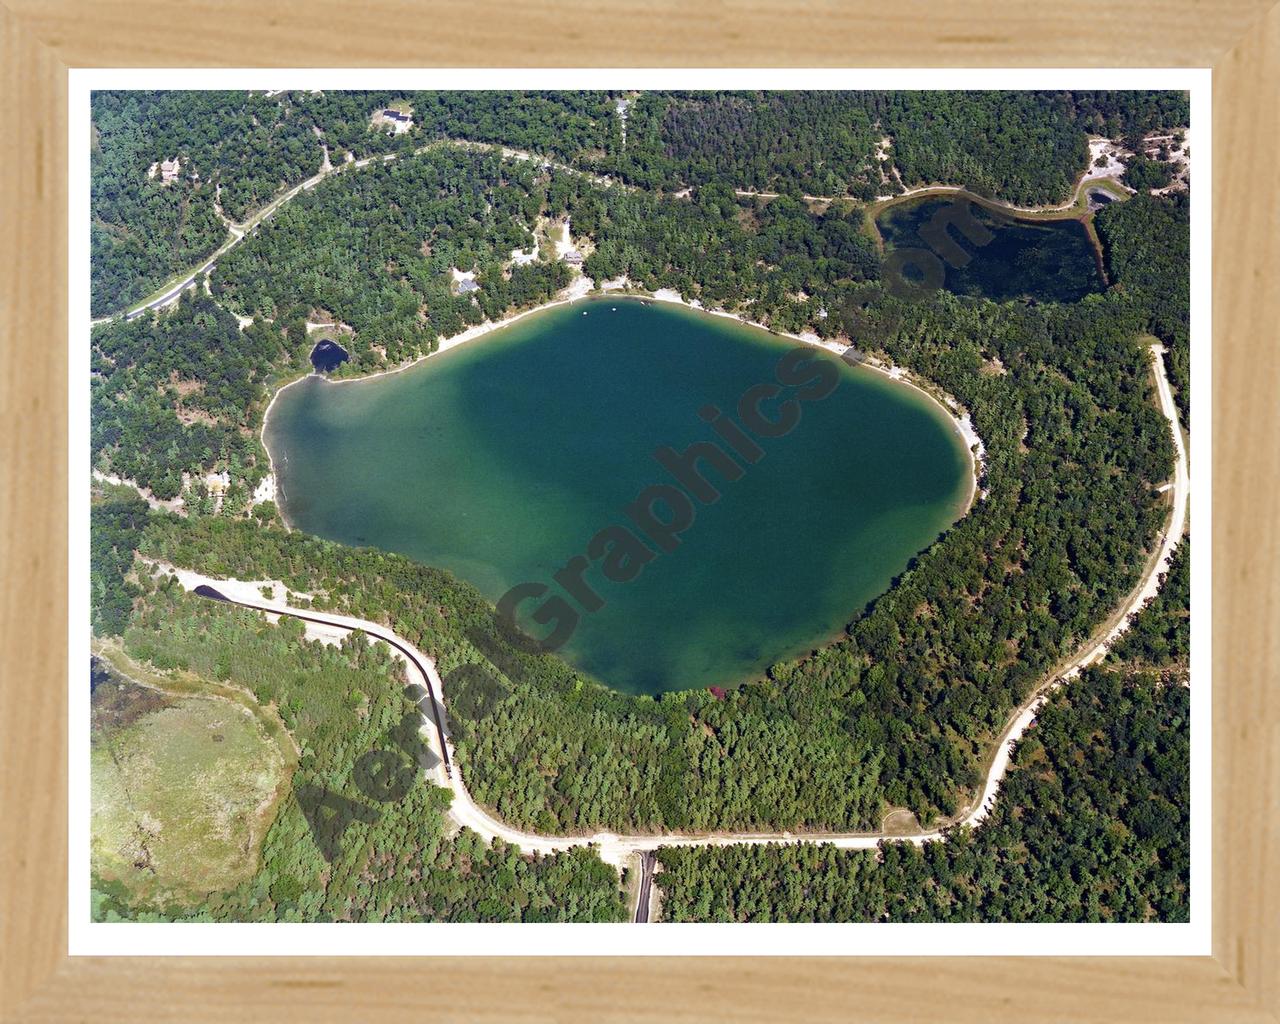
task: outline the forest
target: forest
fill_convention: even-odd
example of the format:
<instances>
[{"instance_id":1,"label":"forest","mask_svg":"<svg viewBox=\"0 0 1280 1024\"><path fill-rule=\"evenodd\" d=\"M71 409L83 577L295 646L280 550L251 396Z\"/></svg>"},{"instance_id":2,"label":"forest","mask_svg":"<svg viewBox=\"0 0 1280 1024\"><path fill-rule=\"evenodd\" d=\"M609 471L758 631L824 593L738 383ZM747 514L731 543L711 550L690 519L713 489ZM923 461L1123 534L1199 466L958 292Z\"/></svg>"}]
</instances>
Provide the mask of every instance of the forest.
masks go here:
<instances>
[{"instance_id":1,"label":"forest","mask_svg":"<svg viewBox=\"0 0 1280 1024\"><path fill-rule=\"evenodd\" d=\"M1139 195L1124 203L1113 203L1099 213L1094 221L1103 243L1110 277L1141 311L1147 320L1146 329L1167 345L1170 377L1184 427L1190 428L1190 201L1188 195L1175 193L1166 197Z\"/></svg>"},{"instance_id":2,"label":"forest","mask_svg":"<svg viewBox=\"0 0 1280 1024\"><path fill-rule=\"evenodd\" d=\"M889 807L909 807L924 821L952 813L977 780L979 753L1044 672L1091 631L1127 591L1163 517L1153 486L1170 476L1171 442L1154 402L1139 318L1118 295L1069 307L993 305L940 293L929 303L907 305L883 296L859 314L882 333L873 347L949 390L969 406L989 448L985 501L913 563L892 589L854 620L845 639L717 699L708 693L667 694L658 702L579 684L570 668L548 658L506 680L510 695L458 744L473 793L514 823L560 829L794 826L820 828L873 828ZM376 551L353 551L239 521L195 517L156 522L147 550L172 561L242 578L283 578L298 590L325 590L338 606L387 623L442 659L442 670L483 657L456 629L468 620L426 613L415 602L447 588L480 625L488 608L470 588L443 574ZM1002 375L982 371L995 358L1006 369ZM384 581L392 571L403 581L392 589Z\"/></svg>"},{"instance_id":3,"label":"forest","mask_svg":"<svg viewBox=\"0 0 1280 1024\"><path fill-rule=\"evenodd\" d=\"M572 161L598 158L609 146L613 125L606 93L449 92L295 91L272 95L240 91L99 91L92 97L91 204L91 312L96 316L115 313L153 292L169 277L211 254L229 235L217 212L239 223L288 188L320 172L327 154L332 165L379 154L407 152L435 138L458 138L512 145ZM392 102L409 102L416 122L412 132L394 137L369 125L374 112ZM175 158L182 163L177 180L169 185L147 172L152 164Z\"/></svg>"},{"instance_id":4,"label":"forest","mask_svg":"<svg viewBox=\"0 0 1280 1024\"><path fill-rule=\"evenodd\" d=\"M354 632L336 648L306 639L298 619L267 625L256 614L205 601L162 577L154 586L146 579L135 589L140 601L122 639L129 655L162 671L183 672L249 689L259 702L276 708L302 752L291 783L295 798L284 800L265 837L255 877L229 891L208 893L201 901L174 899L158 906L137 902L128 881L94 879L93 912L98 921L618 921L626 916L616 871L581 848L555 857L528 857L498 842L491 848L472 832L446 835L447 792L419 779L401 798L374 802L357 784L365 755L375 751L402 772L412 763L401 751L396 729L405 715L419 716L404 691L404 670L384 643L369 645L365 636ZM329 861L315 839L300 795L313 792L356 803L352 820L332 845L338 856Z\"/></svg>"},{"instance_id":5,"label":"forest","mask_svg":"<svg viewBox=\"0 0 1280 1024\"><path fill-rule=\"evenodd\" d=\"M496 259L526 242L528 217L565 215L597 244L585 267L594 275L625 273L647 288L676 287L715 305L750 304L752 315L786 331L816 321L822 334L849 336L863 351L908 367L965 404L989 450L984 502L914 562L887 594L852 618L847 638L718 699L700 692L646 702L575 683L567 666L508 682L511 697L459 746L475 793L515 823L561 829L754 826L785 821L800 827L873 828L889 808L906 807L926 822L954 813L976 781L979 753L1040 675L1096 626L1131 584L1162 518L1153 488L1170 476L1171 444L1153 398L1142 331L1154 329L1158 304L1141 281L1176 280L1179 247L1166 245L1152 255L1170 270L1127 271L1118 230L1107 235L1122 288L1070 305L991 302L939 293L909 304L880 288L876 248L860 231L856 212L834 207L819 216L785 198L759 207L712 185L688 201L596 186L580 178L481 153L445 148L327 182L284 210L218 268L212 297L258 323L227 345L252 367L275 356L280 373L295 365L306 318L319 309L354 326L352 373L381 362L374 338L398 361L433 345L436 316L481 319L551 294L561 263L535 263L523 269L542 276L527 295L513 295ZM481 290L466 300L450 291L447 267L479 266ZM265 564L266 534L250 533L237 540L258 557L235 574L277 575ZM111 327L144 339L119 346L123 362L167 316ZM224 535L206 533L211 545L175 560L206 567ZM382 607L416 639L425 625L394 617L402 601L389 595ZM224 389L215 382L204 402L215 412ZM455 658L480 660L464 640ZM591 755L611 751L606 765Z\"/></svg>"},{"instance_id":6,"label":"forest","mask_svg":"<svg viewBox=\"0 0 1280 1024\"><path fill-rule=\"evenodd\" d=\"M965 185L976 192L1020 204L1061 202L1084 165L1086 135L1128 136L1189 123L1189 104L1184 94L1152 91L1100 92L644 92L629 105L625 146L613 103L624 94L589 92L437 91L396 93L387 91L290 91L270 95L239 91L105 91L93 93L91 168L91 306L94 316L113 314L152 293L170 276L192 267L230 237L218 211L237 223L325 166L386 153L406 154L434 140L455 139L500 144L563 160L574 166L666 191L717 182L733 188L871 199L930 182ZM408 107L414 116L411 131L395 136L370 124L371 115L391 102ZM182 163L175 182L148 175L151 165L174 157Z\"/></svg>"},{"instance_id":7,"label":"forest","mask_svg":"<svg viewBox=\"0 0 1280 1024\"><path fill-rule=\"evenodd\" d=\"M885 840L877 852L845 851L822 845L665 848L659 851L663 921L975 922L1176 922L1189 920L1189 698L1187 689L1127 669L1095 669L1055 694L1018 750L992 816L976 830L963 829L922 847Z\"/></svg>"},{"instance_id":8,"label":"forest","mask_svg":"<svg viewBox=\"0 0 1280 1024\"><path fill-rule=\"evenodd\" d=\"M104 325L92 333L93 464L170 499L209 470L228 469L236 483L217 516L197 484L183 516L159 512L109 486L95 498L90 570L95 633L120 637L137 657L241 682L280 710L310 752L298 779L349 787L345 758L358 756L400 709L393 669L363 648L316 653L296 636L139 580L133 554L245 579L278 578L327 607L385 623L439 660L442 674L469 663L498 665L497 700L464 672L446 692L471 793L512 824L547 831L794 828L875 830L891 809L935 825L960 811L978 783L983 755L1015 706L1106 617L1132 585L1164 519L1157 487L1171 476L1172 442L1155 402L1146 334L1163 340L1184 426L1189 422L1189 200L1179 194L1115 201L1095 216L1112 288L1070 304L935 293L907 302L881 284L881 256L863 201L901 186L874 159L884 133L903 185L940 180L1026 204L1061 200L1083 166L1086 134L1126 135L1186 123L1185 96L1153 93L931 94L642 94L630 105L624 149L609 94L352 94L202 94L185 105L172 94L95 96L94 310L116 309L221 242L223 226L198 220L213 187L234 219L318 169L320 139L336 153L398 152L399 159L337 174L278 210L172 311ZM247 494L268 469L257 435L270 391L309 369L307 321L341 322L351 376L432 352L439 338L548 300L570 282L571 270L545 256L517 265L544 220L569 217L590 278L670 289L782 330L848 338L861 354L900 365L968 410L988 449L980 502L827 645L727 691L632 697L609 690L555 658L516 651L493 628L492 609L468 583L397 556L335 545L277 527L269 504L243 519ZM672 913L884 916L955 921L977 913L1124 920L1185 915L1176 842L1186 714L1181 687L1159 685L1187 664L1186 557L1177 560L1158 604L1116 649L1125 664L1089 674L1079 695L1062 690L1018 759L1018 799L978 833L921 851L897 846L891 864L810 848L665 853ZM537 861L443 837L440 796L423 785L377 823L360 823L355 852L329 875L304 848L302 811L292 802L268 835L258 879L200 909L147 908L149 914L224 919L617 919L617 886L570 856ZM708 893L708 881L732 864L765 879L795 856L830 867L829 891ZM462 137L504 143L622 179L608 186L559 167L428 141ZM368 112L396 100L414 107L415 130L400 137L369 130ZM191 162L171 187L147 179L148 164L178 152ZM1031 866L973 852L985 843L1044 852ZM1104 701L1123 704L1123 730L1091 740ZM429 870L414 879L378 851L410 849ZM1113 872L1115 890L1082 890L1081 863ZM1055 859L1047 850L1054 829L1078 826L1081 843ZM100 914L129 916L128 894L103 885ZM474 270L479 291L458 294L451 269ZM311 708L306 673L330 677ZM772 199L735 195L734 188L788 193ZM1015 805L1052 811L1029 825ZM1082 765L1070 756L1083 739L1092 744ZM848 197L813 205L800 192ZM1155 837L1173 852L1151 862Z\"/></svg>"},{"instance_id":9,"label":"forest","mask_svg":"<svg viewBox=\"0 0 1280 1024\"><path fill-rule=\"evenodd\" d=\"M1190 556L1191 542L1188 536L1175 552L1160 591L1143 612L1134 618L1130 629L1113 648L1114 658L1142 668L1163 671L1176 680L1189 677L1190 639Z\"/></svg>"},{"instance_id":10,"label":"forest","mask_svg":"<svg viewBox=\"0 0 1280 1024\"><path fill-rule=\"evenodd\" d=\"M1052 204L1066 200L1086 161L1088 134L1125 135L1188 124L1189 102L1182 94L1141 91L1109 93L1004 91L830 92L794 91L642 94L630 112L626 148L617 164L626 180L667 189L718 182L749 190L871 199L927 184L962 185L977 193L1020 205ZM890 160L897 173L888 173L881 157Z\"/></svg>"},{"instance_id":11,"label":"forest","mask_svg":"<svg viewBox=\"0 0 1280 1024\"><path fill-rule=\"evenodd\" d=\"M598 185L580 176L479 152L440 147L391 164L366 168L326 183L282 209L247 242L221 259L212 281L213 295L243 316L269 318L295 335L308 319L332 317L354 329L352 363L343 373L358 373L385 360L393 364L431 350L437 336L448 337L468 327L547 300L570 281L566 265L554 260L513 265L512 250L530 250L537 219L570 217L574 234L593 240L583 271L597 282L624 275L645 288L671 287L711 304L752 309L752 316L784 330L799 330L817 320L827 290L838 283L859 283L879 275L879 258L859 209L843 205L814 216L803 203L784 198L761 205L740 202L723 186L702 187L691 201ZM450 269L475 270L479 291L457 295Z\"/></svg>"},{"instance_id":12,"label":"forest","mask_svg":"<svg viewBox=\"0 0 1280 1024\"><path fill-rule=\"evenodd\" d=\"M252 323L242 330L233 315L200 290L185 294L170 313L111 322L93 330L91 364L91 451L95 466L145 487L163 501L182 493L185 474L193 479L220 466L230 470L241 498L268 472L268 460L254 430L266 405L267 387L279 374L306 368L306 348L264 323Z\"/></svg>"},{"instance_id":13,"label":"forest","mask_svg":"<svg viewBox=\"0 0 1280 1024\"><path fill-rule=\"evenodd\" d=\"M535 240L529 229L543 205L545 184L533 163L501 160L496 154L441 147L393 163L370 166L327 182L289 204L257 229L255 238L224 256L213 279L213 295L241 313L271 320L294 337L304 337L306 319L332 317L356 330L347 374L359 373L384 360L393 364L433 350L437 337L447 337L513 309L542 303L570 282L568 268L561 262L543 261L509 267L512 251L531 248ZM477 270L478 292L457 295L450 269Z\"/></svg>"},{"instance_id":14,"label":"forest","mask_svg":"<svg viewBox=\"0 0 1280 1024\"><path fill-rule=\"evenodd\" d=\"M1189 920L1190 710L1186 660L1189 654L1189 539L1176 552L1168 582L1103 664L1054 692L1019 746L992 814L979 828L952 830L945 839L920 846L882 841L878 853L839 850L822 845L662 849L656 881L662 892L663 921L1114 922ZM1172 664L1162 677L1155 669Z\"/></svg>"},{"instance_id":15,"label":"forest","mask_svg":"<svg viewBox=\"0 0 1280 1024\"><path fill-rule=\"evenodd\" d=\"M819 846L662 849L663 920L967 921L1183 920L1187 919L1188 691L1177 682L1186 677L1189 542L1183 542L1161 595L1142 612L1106 664L1056 692L1019 748L993 815L977 831L961 830L923 848L885 842L880 863L871 855ZM266 838L261 869L253 882L230 893L212 894L199 906L136 906L120 883L96 883L95 914L104 920L617 920L621 912L611 871L586 854L529 860L500 845L491 852L467 832L452 842L439 838L439 792L423 785L386 811L393 820L352 824L342 863L329 882L297 806L288 804ZM305 751L299 776L358 798L337 763L375 745L408 703L395 692L404 679L381 645L347 642L336 650L304 641L295 619L270 627L251 614L185 595L162 579L130 589L140 604L124 636L130 653L163 669L188 670L245 686L277 707ZM213 564L226 573L251 567L284 575L293 560L323 566L330 579L347 579L345 607L364 612L397 591L445 621L471 617L447 576L376 552L352 552L318 541L270 532L277 542L264 562L230 541L249 534L242 522L205 519L203 528L224 538ZM117 525L98 529L117 551L175 545L187 522L165 516L153 541L144 540L145 508L133 501L131 521L112 508ZM395 852L410 848L431 869L409 880L394 870ZM384 592L366 596L350 569L362 560ZM1173 663L1164 681L1151 668ZM397 625L410 614L394 609Z\"/></svg>"}]
</instances>

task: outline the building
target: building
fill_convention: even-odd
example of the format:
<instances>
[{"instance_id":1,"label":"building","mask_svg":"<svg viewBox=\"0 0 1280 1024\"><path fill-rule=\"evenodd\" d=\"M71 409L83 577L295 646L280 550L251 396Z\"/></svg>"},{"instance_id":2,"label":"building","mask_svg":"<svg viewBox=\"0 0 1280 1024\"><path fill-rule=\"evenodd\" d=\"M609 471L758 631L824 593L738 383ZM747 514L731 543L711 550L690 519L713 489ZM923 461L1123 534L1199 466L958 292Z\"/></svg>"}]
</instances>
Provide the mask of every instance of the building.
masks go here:
<instances>
[{"instance_id":1,"label":"building","mask_svg":"<svg viewBox=\"0 0 1280 1024\"><path fill-rule=\"evenodd\" d=\"M390 125L394 133L398 135L408 131L412 126L412 114L388 108L382 110L376 118L384 125Z\"/></svg>"},{"instance_id":2,"label":"building","mask_svg":"<svg viewBox=\"0 0 1280 1024\"><path fill-rule=\"evenodd\" d=\"M581 253L575 250L568 250L562 257L563 261L567 264L580 267L583 263L584 258Z\"/></svg>"},{"instance_id":3,"label":"building","mask_svg":"<svg viewBox=\"0 0 1280 1024\"><path fill-rule=\"evenodd\" d=\"M476 283L474 271L463 271L456 268L450 268L456 294L465 295L480 290L480 286Z\"/></svg>"},{"instance_id":4,"label":"building","mask_svg":"<svg viewBox=\"0 0 1280 1024\"><path fill-rule=\"evenodd\" d=\"M172 183L177 180L180 170L180 161L176 156L174 159L161 162L159 166L162 184L167 185Z\"/></svg>"}]
</instances>

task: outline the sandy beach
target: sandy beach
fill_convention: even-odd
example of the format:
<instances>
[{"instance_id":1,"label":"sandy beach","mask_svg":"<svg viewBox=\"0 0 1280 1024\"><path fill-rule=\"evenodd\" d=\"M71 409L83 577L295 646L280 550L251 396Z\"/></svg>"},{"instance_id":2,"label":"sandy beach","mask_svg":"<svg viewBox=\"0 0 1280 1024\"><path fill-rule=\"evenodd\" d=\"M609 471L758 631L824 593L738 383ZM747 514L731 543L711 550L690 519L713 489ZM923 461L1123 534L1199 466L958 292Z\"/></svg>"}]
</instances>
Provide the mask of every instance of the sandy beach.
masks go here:
<instances>
[{"instance_id":1,"label":"sandy beach","mask_svg":"<svg viewBox=\"0 0 1280 1024\"><path fill-rule=\"evenodd\" d=\"M986 459L985 445L973 426L969 413L951 396L945 395L940 399L916 381L910 371L891 363L887 365L870 358L862 358L854 364L882 374L917 391L939 407L951 422L971 454L972 468L971 491L965 503L967 509L972 504L976 494L979 500L986 496L978 493L977 485L985 469ZM821 338L813 332L792 333L777 330L728 311L706 308L697 300L685 300L673 289L660 289L647 296L655 300L682 305L715 316L724 317L778 336L823 348L841 357L853 346L848 342Z\"/></svg>"},{"instance_id":2,"label":"sandy beach","mask_svg":"<svg viewBox=\"0 0 1280 1024\"><path fill-rule=\"evenodd\" d=\"M439 755L447 749L456 768L450 773L437 765L431 780L451 790L453 797L448 813L456 824L470 828L489 842L498 837L531 853L550 853L576 846L593 845L601 859L620 868L638 853L664 846L722 846L729 845L821 843L844 849L873 849L883 840L918 844L943 839L947 825L979 826L994 808L1016 744L1033 725L1050 692L1075 678L1086 667L1102 659L1130 625L1132 616L1154 597L1185 530L1190 483L1186 451L1164 365L1162 347L1155 345L1151 350L1157 378L1159 405L1175 437L1176 461L1169 518L1156 553L1145 568L1141 580L1115 614L1086 646L1049 674L1045 683L1013 712L995 747L980 793L947 824L905 833L690 833L621 835L604 832L556 836L533 834L507 825L489 808L474 800L465 784L463 768L444 732L434 733L424 712L421 734ZM376 639L394 639L400 644L406 669L420 676L424 688L446 707L444 688L434 661L382 625L329 611L299 610L287 603L291 595L282 582L221 579L158 562L158 571L176 576L188 591L207 584L234 600L273 615L289 615L314 620L313 637L330 641L358 627ZM261 587L269 587L270 598L263 594Z\"/></svg>"},{"instance_id":3,"label":"sandy beach","mask_svg":"<svg viewBox=\"0 0 1280 1024\"><path fill-rule=\"evenodd\" d=\"M590 278L579 277L552 301L514 314L498 321L486 321L451 337L440 340L434 352L424 354L410 361L388 369L357 377L336 379L324 378L331 384L351 384L364 382L412 368L434 355L444 352L508 326L533 314L574 302L588 295L594 286ZM283 512L283 503L276 497L281 493L274 460L265 437L270 414L279 395L288 388L317 374L313 371L279 387L273 395L265 411L259 434L260 440L269 460L269 473L261 490L276 500L281 517L287 528L291 528Z\"/></svg>"},{"instance_id":4,"label":"sandy beach","mask_svg":"<svg viewBox=\"0 0 1280 1024\"><path fill-rule=\"evenodd\" d=\"M334 385L356 384L410 369L425 360L506 327L534 314L572 303L595 294L618 294L629 297L676 304L714 316L726 318L769 333L819 347L842 357L852 346L846 341L823 339L813 332L792 333L780 331L725 310L705 308L699 300L685 300L675 289L660 289L650 293L636 288L624 277L605 282L597 289L592 279L580 275L552 301L511 315L498 321L486 321L448 338L441 339L435 350L398 366L357 377L325 380ZM884 375L919 392L941 409L957 431L971 455L972 467L971 489L965 504L966 508L986 496L978 492L978 483L985 468L986 452L984 443L974 428L969 413L948 394L940 398L916 381L910 371L892 364L886 365L877 360L861 359L855 364ZM269 475L261 490L275 498L279 493L279 484L272 455L265 436L271 410L281 392L316 373L312 372L277 389L264 414L260 437L270 463ZM280 514L284 518L282 503L277 498Z\"/></svg>"}]
</instances>

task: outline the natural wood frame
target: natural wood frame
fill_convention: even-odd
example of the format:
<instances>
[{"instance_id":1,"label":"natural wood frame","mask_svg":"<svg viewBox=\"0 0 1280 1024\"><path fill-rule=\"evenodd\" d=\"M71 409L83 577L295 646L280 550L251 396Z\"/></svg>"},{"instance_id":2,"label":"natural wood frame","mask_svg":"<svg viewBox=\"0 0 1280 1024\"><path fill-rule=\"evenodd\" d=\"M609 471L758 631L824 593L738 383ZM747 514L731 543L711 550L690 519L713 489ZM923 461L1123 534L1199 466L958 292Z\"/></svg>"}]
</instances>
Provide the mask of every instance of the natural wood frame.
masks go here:
<instances>
[{"instance_id":1,"label":"natural wood frame","mask_svg":"<svg viewBox=\"0 0 1280 1024\"><path fill-rule=\"evenodd\" d=\"M1227 0L1207 9L1190 0L1133 0L1123 5L1084 0L1065 7L909 0L891 10L871 3L689 5L666 0L611 6L560 0L546 9L481 1L463 6L408 0L192 4L176 0L127 5L104 0L11 0L0 8L0 123L8 149L0 181L0 472L0 1012L5 1020L387 1019L412 1015L474 1021L812 1019L1280 1021L1280 878L1275 870L1280 829L1280 698L1268 690L1280 674L1280 653L1270 635L1280 604L1275 503L1280 472L1280 350L1275 343L1280 314L1280 214L1273 194L1280 161L1280 10L1268 0ZM465 959L434 960L188 958L155 960L67 957L66 698L67 462L66 458L67 68L77 66L546 66L1210 66L1214 67L1214 508L1214 956L1198 958L1068 959Z\"/></svg>"}]
</instances>

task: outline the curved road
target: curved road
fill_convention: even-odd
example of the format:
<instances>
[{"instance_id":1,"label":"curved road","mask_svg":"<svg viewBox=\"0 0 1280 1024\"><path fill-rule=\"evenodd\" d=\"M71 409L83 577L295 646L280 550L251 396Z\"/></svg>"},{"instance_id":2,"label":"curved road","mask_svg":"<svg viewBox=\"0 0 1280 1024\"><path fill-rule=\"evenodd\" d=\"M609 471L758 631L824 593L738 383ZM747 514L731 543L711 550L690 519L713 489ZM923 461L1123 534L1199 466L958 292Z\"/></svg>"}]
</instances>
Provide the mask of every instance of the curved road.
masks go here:
<instances>
[{"instance_id":1,"label":"curved road","mask_svg":"<svg viewBox=\"0 0 1280 1024\"><path fill-rule=\"evenodd\" d=\"M1018 215L1064 213L1073 209L1079 201L1081 193L1099 185L1103 181L1113 184L1117 184L1114 178L1109 177L1081 178L1070 199L1061 205L1029 207L1019 206L994 198L978 195L965 186L941 185L928 185L915 187L894 195L878 197L866 203L868 210L884 208L906 200L928 196L965 195L973 197L982 204L994 209ZM775 192L735 189L734 194L741 198L778 198L780 194ZM842 200L851 200L850 196L822 196L805 194L800 197L803 201L813 203L830 203Z\"/></svg>"},{"instance_id":2,"label":"curved road","mask_svg":"<svg viewBox=\"0 0 1280 1024\"><path fill-rule=\"evenodd\" d=\"M330 165L326 149L325 163L317 174L288 190L241 224L224 219L232 236L206 260L161 294L118 313L90 320L90 326L96 326L121 318L131 320L150 310L161 308L176 301L182 292L193 285L196 277L211 270L219 258L251 234L254 228L283 205L303 192L311 189L321 181L350 167L361 168L377 161L389 162L397 159L397 154L384 154ZM603 187L616 187L631 191L640 191L638 187L607 176L596 175L532 152L496 144L460 139L436 139L412 151L417 155L435 146L446 145L462 149L495 152L507 159L536 162L585 179ZM1015 213L1044 213L1070 209L1078 200L1081 190L1100 180L1089 177L1091 166L1083 172L1070 201L1059 207L1020 207L995 199L984 200L989 204ZM918 187L877 202L890 202L925 194L965 193L964 186L935 185ZM776 198L780 193L735 189L735 196ZM814 202L829 202L850 197L804 195L803 200Z\"/></svg>"},{"instance_id":3,"label":"curved road","mask_svg":"<svg viewBox=\"0 0 1280 1024\"><path fill-rule=\"evenodd\" d=\"M390 644L431 697L430 713L423 711L429 744L442 761L427 773L454 795L448 814L456 822L491 840L498 837L529 852L547 854L579 846L594 846L603 860L621 868L628 859L667 846L716 846L776 843L826 843L842 849L874 849L883 839L918 844L942 838L946 827L980 824L992 810L1014 746L1029 726L1050 692L1105 656L1113 642L1128 628L1129 619L1157 593L1171 557L1185 529L1190 483L1187 455L1159 344L1151 347L1161 411L1170 425L1177 451L1169 517L1155 556L1148 562L1140 582L1105 627L1014 712L999 741L980 794L958 817L937 829L909 834L868 833L743 833L620 835L605 832L578 836L538 835L510 827L472 799L457 763L448 733L443 687L434 662L405 639L377 623L335 613L300 609L261 596L262 581L219 580L190 570L160 564L161 571L174 574L187 590L207 589L239 605L267 613L290 616L340 632L359 629Z\"/></svg>"},{"instance_id":4,"label":"curved road","mask_svg":"<svg viewBox=\"0 0 1280 1024\"><path fill-rule=\"evenodd\" d=\"M644 851L638 856L639 866L639 873L636 910L632 916L633 923L649 923L651 911L651 898L656 857L656 851Z\"/></svg>"},{"instance_id":5,"label":"curved road","mask_svg":"<svg viewBox=\"0 0 1280 1024\"><path fill-rule=\"evenodd\" d=\"M92 320L90 326L96 326L120 318L131 320L150 310L161 308L176 301L182 292L193 285L197 276L213 268L218 259L248 236L256 226L266 219L281 206L302 192L312 188L327 176L341 169L341 165L326 171L322 171L291 189L267 205L241 225L226 222L231 237L205 261L189 273L178 283L167 289L159 296L145 301L120 313Z\"/></svg>"},{"instance_id":6,"label":"curved road","mask_svg":"<svg viewBox=\"0 0 1280 1024\"><path fill-rule=\"evenodd\" d=\"M120 318L131 320L153 309L159 309L176 301L182 292L193 285L197 276L212 269L220 258L251 234L254 228L268 218L283 205L328 177L343 172L347 167L362 168L378 161L391 162L397 159L398 154L393 153L376 155L335 165L329 164L326 149L326 165L314 176L291 188L239 225L222 217L232 236L207 259L178 282L156 297L144 301L119 313L90 320L91 328ZM541 163L566 173L578 176L602 187L618 187L631 190L636 188L605 176L595 175L531 152L493 144L454 139L437 139L414 150L412 155L418 155L436 146L444 145L466 150L496 152L506 159Z\"/></svg>"}]
</instances>

